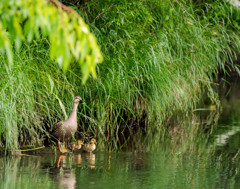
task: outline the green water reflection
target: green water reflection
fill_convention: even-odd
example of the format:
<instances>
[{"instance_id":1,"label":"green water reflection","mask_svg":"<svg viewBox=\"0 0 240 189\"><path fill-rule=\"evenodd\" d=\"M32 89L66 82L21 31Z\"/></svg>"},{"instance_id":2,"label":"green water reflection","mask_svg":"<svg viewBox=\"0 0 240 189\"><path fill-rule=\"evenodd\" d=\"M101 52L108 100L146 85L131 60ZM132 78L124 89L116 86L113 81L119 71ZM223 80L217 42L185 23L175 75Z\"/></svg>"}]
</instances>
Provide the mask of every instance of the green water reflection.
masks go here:
<instances>
[{"instance_id":1,"label":"green water reflection","mask_svg":"<svg viewBox=\"0 0 240 189\"><path fill-rule=\"evenodd\" d=\"M8 157L0 159L0 163L1 167L0 172L1 188L105 188L199 188L240 188L239 169L240 168L238 151L225 153L226 146L216 142L214 146L206 140L201 140L201 144L188 145L183 143L179 140L179 145L173 149L176 144L172 145L168 144L169 150L165 144L159 145L154 151L146 152L102 152L98 151L94 154L82 153L64 155L24 155L16 157ZM231 140L240 135L230 135Z\"/></svg>"},{"instance_id":2,"label":"green water reflection","mask_svg":"<svg viewBox=\"0 0 240 189\"><path fill-rule=\"evenodd\" d=\"M239 172L239 158L217 156L208 151L205 154L186 154L184 155L160 152L136 153L130 152L106 153L98 152L92 155L86 154L82 154L62 156L25 156L14 158L0 159L3 166L0 171L1 188L233 188L240 187Z\"/></svg>"}]
</instances>

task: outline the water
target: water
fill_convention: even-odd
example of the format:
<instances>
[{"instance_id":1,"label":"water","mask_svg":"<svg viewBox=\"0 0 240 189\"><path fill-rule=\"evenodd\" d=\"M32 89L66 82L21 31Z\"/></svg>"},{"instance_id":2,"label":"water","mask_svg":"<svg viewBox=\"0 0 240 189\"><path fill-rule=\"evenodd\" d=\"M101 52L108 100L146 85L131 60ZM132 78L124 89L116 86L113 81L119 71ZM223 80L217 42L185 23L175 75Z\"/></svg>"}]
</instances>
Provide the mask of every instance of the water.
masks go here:
<instances>
[{"instance_id":1,"label":"water","mask_svg":"<svg viewBox=\"0 0 240 189\"><path fill-rule=\"evenodd\" d=\"M92 154L77 152L73 154L62 155L51 153L22 154L21 156L13 157L4 157L0 158L0 188L13 189L18 188L22 189L33 188L102 188L106 189L111 188L129 188L133 189L146 188L208 188L240 188L240 98L240 89L238 84L232 90L229 96L221 96L222 110L215 110L214 105L209 108L213 110L205 110L197 111L192 115L185 117L182 122L176 122L169 131L165 131L164 138L159 137L159 133L155 132L148 134L136 136L128 140L127 144L123 145L122 151L114 152L104 151L104 143L98 142L98 150Z\"/></svg>"},{"instance_id":2,"label":"water","mask_svg":"<svg viewBox=\"0 0 240 189\"><path fill-rule=\"evenodd\" d=\"M79 154L63 156L46 155L40 156L25 156L3 159L0 160L1 164L5 166L0 169L1 174L0 178L2 182L0 184L1 188L233 188L240 187L239 172L239 158L218 156L208 153L198 154L176 154L160 152L154 153L155 152L142 153L126 152L108 153L98 152L92 155L86 154Z\"/></svg>"},{"instance_id":3,"label":"water","mask_svg":"<svg viewBox=\"0 0 240 189\"><path fill-rule=\"evenodd\" d=\"M237 184L233 181L235 176L229 165L225 168L221 159L209 159L209 157L185 156L178 157L173 155L167 155L163 153L147 153L143 154L127 153L99 153L88 156L83 155L65 156L38 156L20 157L6 160L3 174L0 178L5 182L1 182L1 188L218 188L222 186L222 182L228 186L232 184ZM60 166L57 165L58 159L60 162Z\"/></svg>"}]
</instances>

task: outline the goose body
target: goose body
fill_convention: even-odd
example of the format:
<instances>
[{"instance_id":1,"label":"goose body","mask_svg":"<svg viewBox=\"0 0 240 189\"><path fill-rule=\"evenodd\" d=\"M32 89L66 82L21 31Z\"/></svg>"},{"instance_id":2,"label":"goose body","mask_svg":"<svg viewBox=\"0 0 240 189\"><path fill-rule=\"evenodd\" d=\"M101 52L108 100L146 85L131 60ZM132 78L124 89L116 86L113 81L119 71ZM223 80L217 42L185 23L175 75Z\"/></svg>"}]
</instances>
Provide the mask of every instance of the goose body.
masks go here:
<instances>
[{"instance_id":1,"label":"goose body","mask_svg":"<svg viewBox=\"0 0 240 189\"><path fill-rule=\"evenodd\" d=\"M79 103L84 104L85 104L79 96L76 96L74 99L73 109L72 112L67 120L61 121L57 123L54 125L52 135L58 140L58 144L60 152L64 153L68 151L64 148L64 143L70 139L74 135L77 130L77 108ZM61 148L60 143L61 141L63 144L63 149Z\"/></svg>"}]
</instances>

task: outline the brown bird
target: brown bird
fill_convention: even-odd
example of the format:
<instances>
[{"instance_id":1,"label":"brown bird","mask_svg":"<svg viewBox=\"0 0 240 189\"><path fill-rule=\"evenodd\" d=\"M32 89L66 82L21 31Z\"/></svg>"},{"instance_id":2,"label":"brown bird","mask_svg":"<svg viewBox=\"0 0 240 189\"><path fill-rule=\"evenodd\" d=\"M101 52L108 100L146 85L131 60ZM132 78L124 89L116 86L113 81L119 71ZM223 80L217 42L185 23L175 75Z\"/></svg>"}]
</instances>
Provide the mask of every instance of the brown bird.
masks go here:
<instances>
[{"instance_id":1,"label":"brown bird","mask_svg":"<svg viewBox=\"0 0 240 189\"><path fill-rule=\"evenodd\" d=\"M61 121L57 123L54 125L52 134L58 141L58 143L59 151L63 153L67 152L66 148L64 146L65 141L69 140L74 135L77 130L77 108L79 103L84 104L85 104L80 96L76 96L74 99L73 109L72 112L67 120ZM61 145L60 141L61 142L63 143L63 147L61 149Z\"/></svg>"},{"instance_id":2,"label":"brown bird","mask_svg":"<svg viewBox=\"0 0 240 189\"><path fill-rule=\"evenodd\" d=\"M90 152L90 153L96 149L96 139L92 138L94 139L91 139L91 143L89 144L84 144L82 148L84 151L89 152Z\"/></svg>"},{"instance_id":3,"label":"brown bird","mask_svg":"<svg viewBox=\"0 0 240 189\"><path fill-rule=\"evenodd\" d=\"M80 140L76 141L78 142L73 142L68 145L68 148L73 152L75 150L81 149L81 145L84 143Z\"/></svg>"}]
</instances>

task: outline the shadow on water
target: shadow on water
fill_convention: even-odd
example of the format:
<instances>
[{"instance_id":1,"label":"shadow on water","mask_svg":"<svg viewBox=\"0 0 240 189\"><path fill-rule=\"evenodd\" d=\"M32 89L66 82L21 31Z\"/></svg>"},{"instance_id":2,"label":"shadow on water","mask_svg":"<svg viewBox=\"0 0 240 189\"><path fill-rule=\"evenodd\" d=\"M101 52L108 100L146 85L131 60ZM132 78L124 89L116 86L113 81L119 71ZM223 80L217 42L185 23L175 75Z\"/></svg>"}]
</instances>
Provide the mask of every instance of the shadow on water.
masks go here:
<instances>
[{"instance_id":1,"label":"shadow on water","mask_svg":"<svg viewBox=\"0 0 240 189\"><path fill-rule=\"evenodd\" d=\"M240 147L240 85L237 79L232 85L231 92L228 93L229 89L227 85L221 85L220 90L220 96L222 108L218 109L213 105L187 115L177 116L170 122L168 131L158 127L155 131L140 132L125 136L120 136L114 141L108 141L117 146L122 150L113 152L108 150L104 150L106 146L104 141L98 140L97 151L91 154L80 152L71 153L64 155L50 154L38 152L34 154L24 154L16 157L12 156L0 158L0 188L91 188L167 188L240 188Z\"/></svg>"}]
</instances>

